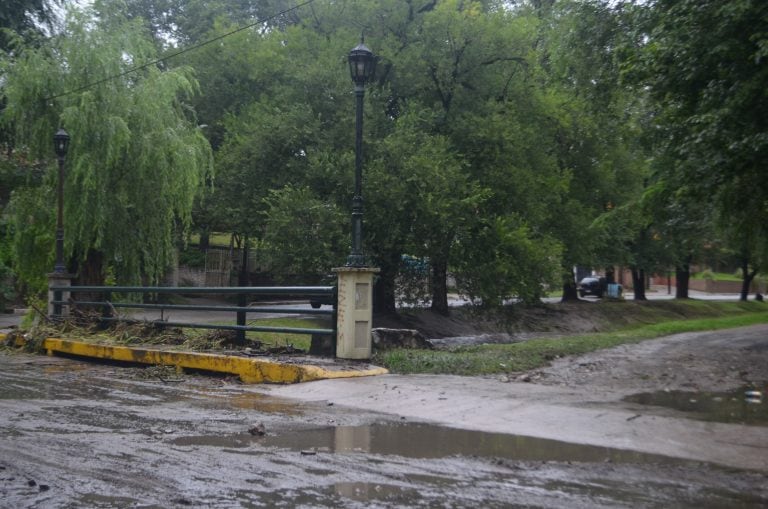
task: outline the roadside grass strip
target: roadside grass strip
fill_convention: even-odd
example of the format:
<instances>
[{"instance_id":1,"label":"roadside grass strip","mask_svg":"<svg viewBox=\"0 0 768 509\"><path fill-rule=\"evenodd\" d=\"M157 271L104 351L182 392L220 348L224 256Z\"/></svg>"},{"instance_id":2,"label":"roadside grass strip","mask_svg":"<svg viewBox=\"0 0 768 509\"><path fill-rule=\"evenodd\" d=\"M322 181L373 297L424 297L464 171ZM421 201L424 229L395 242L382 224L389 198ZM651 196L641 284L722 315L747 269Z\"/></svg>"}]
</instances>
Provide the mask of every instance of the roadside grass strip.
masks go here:
<instances>
[{"instance_id":1,"label":"roadside grass strip","mask_svg":"<svg viewBox=\"0 0 768 509\"><path fill-rule=\"evenodd\" d=\"M609 332L554 338L536 339L510 344L488 344L458 347L442 350L408 350L402 349L380 352L375 355L373 361L395 373L452 374L464 376L518 373L546 366L554 359L567 356L579 355L598 350L679 333L718 330L768 323L768 313L761 312L714 318L669 321Z\"/></svg>"}]
</instances>

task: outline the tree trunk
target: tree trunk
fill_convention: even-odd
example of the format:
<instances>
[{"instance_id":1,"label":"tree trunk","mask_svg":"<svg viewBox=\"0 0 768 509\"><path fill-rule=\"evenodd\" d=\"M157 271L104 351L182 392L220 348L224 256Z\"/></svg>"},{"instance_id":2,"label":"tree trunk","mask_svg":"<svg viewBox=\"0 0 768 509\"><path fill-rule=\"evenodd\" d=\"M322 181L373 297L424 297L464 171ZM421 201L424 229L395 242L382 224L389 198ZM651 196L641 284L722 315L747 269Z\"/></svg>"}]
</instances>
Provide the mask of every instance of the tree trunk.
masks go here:
<instances>
[{"instance_id":1,"label":"tree trunk","mask_svg":"<svg viewBox=\"0 0 768 509\"><path fill-rule=\"evenodd\" d=\"M691 256L688 256L684 262L676 266L675 270L676 284L676 290L675 299L689 299L689 293L690 267Z\"/></svg>"},{"instance_id":2,"label":"tree trunk","mask_svg":"<svg viewBox=\"0 0 768 509\"><path fill-rule=\"evenodd\" d=\"M440 260L432 259L430 263L432 278L431 284L432 292L431 310L447 317L449 312L447 293L447 260Z\"/></svg>"},{"instance_id":3,"label":"tree trunk","mask_svg":"<svg viewBox=\"0 0 768 509\"><path fill-rule=\"evenodd\" d=\"M749 269L749 260L747 257L743 257L741 266L742 272L742 286L740 296L740 301L747 301L751 284L758 271L755 269L750 272Z\"/></svg>"},{"instance_id":4,"label":"tree trunk","mask_svg":"<svg viewBox=\"0 0 768 509\"><path fill-rule=\"evenodd\" d=\"M562 293L561 302L578 301L577 283L574 280L574 275L572 267L561 266L562 282Z\"/></svg>"},{"instance_id":5,"label":"tree trunk","mask_svg":"<svg viewBox=\"0 0 768 509\"><path fill-rule=\"evenodd\" d=\"M103 261L104 257L102 252L90 248L86 255L86 259L78 264L78 269L77 278L73 281L73 285L80 286L104 286L104 272ZM72 299L79 301L89 301L94 302L104 300L105 295L98 293L79 293L72 293ZM78 313L85 314L96 313L100 314L105 311L102 307L77 306L72 309L73 313Z\"/></svg>"},{"instance_id":6,"label":"tree trunk","mask_svg":"<svg viewBox=\"0 0 768 509\"><path fill-rule=\"evenodd\" d=\"M634 299L643 301L647 300L645 292L645 273L644 269L640 269L633 267L631 270L633 283Z\"/></svg>"},{"instance_id":7,"label":"tree trunk","mask_svg":"<svg viewBox=\"0 0 768 509\"><path fill-rule=\"evenodd\" d=\"M561 265L562 295L561 302L578 301L577 285L574 279L574 273L572 264L569 266Z\"/></svg>"},{"instance_id":8,"label":"tree trunk","mask_svg":"<svg viewBox=\"0 0 768 509\"><path fill-rule=\"evenodd\" d=\"M248 266L249 252L247 237L246 236L243 243L241 253L241 260L240 269L238 273L238 286L249 286L249 270Z\"/></svg>"},{"instance_id":9,"label":"tree trunk","mask_svg":"<svg viewBox=\"0 0 768 509\"><path fill-rule=\"evenodd\" d=\"M375 313L392 314L396 313L396 288L395 281L399 266L400 256L399 254L391 256L389 260L382 258L378 259L380 272L375 280L373 291L373 309Z\"/></svg>"},{"instance_id":10,"label":"tree trunk","mask_svg":"<svg viewBox=\"0 0 768 509\"><path fill-rule=\"evenodd\" d=\"M566 302L579 301L578 293L577 288L577 284L572 280L564 280L562 290L562 295L561 302Z\"/></svg>"},{"instance_id":11,"label":"tree trunk","mask_svg":"<svg viewBox=\"0 0 768 509\"><path fill-rule=\"evenodd\" d=\"M198 247L199 250L204 252L207 251L210 246L210 233L206 231L200 233L200 238L199 242Z\"/></svg>"},{"instance_id":12,"label":"tree trunk","mask_svg":"<svg viewBox=\"0 0 768 509\"><path fill-rule=\"evenodd\" d=\"M85 260L79 264L78 275L76 280L77 286L103 286L104 282L103 258L103 252L92 249L89 249Z\"/></svg>"}]
</instances>

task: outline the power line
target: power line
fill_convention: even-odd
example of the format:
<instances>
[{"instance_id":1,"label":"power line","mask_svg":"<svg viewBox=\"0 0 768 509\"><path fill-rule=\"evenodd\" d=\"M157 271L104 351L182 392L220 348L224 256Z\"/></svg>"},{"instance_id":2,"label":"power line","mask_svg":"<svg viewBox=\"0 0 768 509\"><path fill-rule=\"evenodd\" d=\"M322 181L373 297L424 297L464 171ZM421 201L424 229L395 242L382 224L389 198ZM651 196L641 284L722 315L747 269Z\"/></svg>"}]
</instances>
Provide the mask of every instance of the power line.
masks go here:
<instances>
[{"instance_id":1,"label":"power line","mask_svg":"<svg viewBox=\"0 0 768 509\"><path fill-rule=\"evenodd\" d=\"M182 49L170 54L141 65L134 67L122 72L84 85L66 92L46 98L45 102L77 93L95 86L127 75L147 68L183 54L197 49L258 25L262 24L305 6L314 2L316 0L306 0L306 1L293 7L286 9L266 18L260 19L254 22L198 44Z\"/></svg>"}]
</instances>

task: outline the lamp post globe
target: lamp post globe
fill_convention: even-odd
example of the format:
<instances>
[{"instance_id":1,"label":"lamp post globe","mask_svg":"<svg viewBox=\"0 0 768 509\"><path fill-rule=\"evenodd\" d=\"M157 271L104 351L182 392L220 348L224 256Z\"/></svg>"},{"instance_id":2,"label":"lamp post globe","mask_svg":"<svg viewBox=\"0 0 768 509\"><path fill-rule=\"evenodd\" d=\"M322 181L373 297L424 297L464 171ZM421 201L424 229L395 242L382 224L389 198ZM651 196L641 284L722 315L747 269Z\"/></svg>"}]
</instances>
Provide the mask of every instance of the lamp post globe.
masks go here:
<instances>
[{"instance_id":1,"label":"lamp post globe","mask_svg":"<svg viewBox=\"0 0 768 509\"><path fill-rule=\"evenodd\" d=\"M54 135L53 139L54 143L54 150L58 158L64 158L67 154L70 138L67 132L61 127Z\"/></svg>"},{"instance_id":2,"label":"lamp post globe","mask_svg":"<svg viewBox=\"0 0 768 509\"><path fill-rule=\"evenodd\" d=\"M362 187L362 144L364 87L366 82L371 80L374 74L376 60L373 53L362 41L351 50L348 56L348 60L351 78L355 86L356 106L355 165L355 178L352 208L352 249L345 265L352 267L365 267L365 261L362 249L362 224L363 210Z\"/></svg>"},{"instance_id":3,"label":"lamp post globe","mask_svg":"<svg viewBox=\"0 0 768 509\"><path fill-rule=\"evenodd\" d=\"M348 56L348 59L352 81L357 85L363 85L372 78L375 70L375 57L371 50L362 42L351 50Z\"/></svg>"}]
</instances>

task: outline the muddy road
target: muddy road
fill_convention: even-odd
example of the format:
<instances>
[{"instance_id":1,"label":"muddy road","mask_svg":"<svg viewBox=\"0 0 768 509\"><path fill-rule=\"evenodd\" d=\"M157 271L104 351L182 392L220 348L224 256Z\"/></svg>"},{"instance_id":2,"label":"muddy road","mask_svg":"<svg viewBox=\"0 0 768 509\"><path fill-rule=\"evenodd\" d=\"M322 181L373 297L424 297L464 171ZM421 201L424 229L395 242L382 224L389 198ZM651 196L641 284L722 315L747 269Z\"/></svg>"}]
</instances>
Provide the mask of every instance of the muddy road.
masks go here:
<instances>
[{"instance_id":1,"label":"muddy road","mask_svg":"<svg viewBox=\"0 0 768 509\"><path fill-rule=\"evenodd\" d=\"M515 379L391 375L351 380L331 380L291 386L247 386L230 379L141 368L95 364L79 360L0 352L0 507L599 507L765 507L768 503L768 424L764 403L744 404L744 386L764 386L768 359L768 327L756 327L734 331L670 337L572 359L559 359L552 367ZM690 400L710 402L699 407Z\"/></svg>"}]
</instances>

